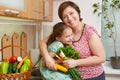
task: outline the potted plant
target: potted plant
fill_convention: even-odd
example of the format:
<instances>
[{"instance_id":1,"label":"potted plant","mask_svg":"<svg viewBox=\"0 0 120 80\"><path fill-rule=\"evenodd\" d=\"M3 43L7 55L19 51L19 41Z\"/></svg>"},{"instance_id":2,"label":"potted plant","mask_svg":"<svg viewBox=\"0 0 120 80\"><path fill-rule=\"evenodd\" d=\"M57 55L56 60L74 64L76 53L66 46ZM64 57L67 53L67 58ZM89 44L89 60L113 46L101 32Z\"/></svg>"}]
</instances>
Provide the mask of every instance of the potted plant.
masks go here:
<instances>
[{"instance_id":1,"label":"potted plant","mask_svg":"<svg viewBox=\"0 0 120 80\"><path fill-rule=\"evenodd\" d=\"M110 59L112 67L116 69L120 69L120 57L118 56L116 43L117 41L117 36L118 38L117 33L117 27L119 27L117 24L117 22L116 17L117 19L116 11L120 10L120 0L102 0L102 4L101 5L98 1L98 3L94 3L93 6L94 10L93 13L97 13L99 17L101 14L102 19L103 19L105 24L104 29L106 29L110 32L109 33L108 37L112 39L113 41L114 55L115 56L110 58ZM102 12L99 11L99 9L102 9Z\"/></svg>"}]
</instances>

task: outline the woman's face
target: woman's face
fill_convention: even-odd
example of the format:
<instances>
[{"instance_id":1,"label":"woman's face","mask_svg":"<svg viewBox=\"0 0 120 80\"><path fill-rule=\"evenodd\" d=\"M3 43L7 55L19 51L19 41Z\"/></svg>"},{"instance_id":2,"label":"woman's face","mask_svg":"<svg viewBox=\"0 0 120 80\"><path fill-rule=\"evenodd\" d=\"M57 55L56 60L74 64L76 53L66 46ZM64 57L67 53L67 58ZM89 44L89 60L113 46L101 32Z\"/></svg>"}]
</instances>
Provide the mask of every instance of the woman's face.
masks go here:
<instances>
[{"instance_id":1,"label":"woman's face","mask_svg":"<svg viewBox=\"0 0 120 80\"><path fill-rule=\"evenodd\" d=\"M58 39L56 40L60 41L65 44L72 44L73 34L72 29L68 27L69 28L67 28L63 31L61 36L56 38Z\"/></svg>"},{"instance_id":2,"label":"woman's face","mask_svg":"<svg viewBox=\"0 0 120 80\"><path fill-rule=\"evenodd\" d=\"M78 25L78 24L80 21L80 17L78 13L75 9L70 6L65 9L64 10L62 16L63 21L64 23L72 28L73 28Z\"/></svg>"}]
</instances>

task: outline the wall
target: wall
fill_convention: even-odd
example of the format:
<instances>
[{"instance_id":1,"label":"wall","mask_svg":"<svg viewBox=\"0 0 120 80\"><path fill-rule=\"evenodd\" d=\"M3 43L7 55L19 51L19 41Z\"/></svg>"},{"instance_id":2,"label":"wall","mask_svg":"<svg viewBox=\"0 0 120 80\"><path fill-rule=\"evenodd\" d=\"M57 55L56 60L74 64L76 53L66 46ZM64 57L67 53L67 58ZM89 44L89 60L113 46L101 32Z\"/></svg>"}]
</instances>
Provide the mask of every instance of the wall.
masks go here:
<instances>
[{"instance_id":1,"label":"wall","mask_svg":"<svg viewBox=\"0 0 120 80\"><path fill-rule=\"evenodd\" d=\"M5 34L11 37L12 39L12 34L15 32L19 34L19 35L23 32L25 32L27 34L28 38L28 43L32 43L31 44L28 45L28 46L30 50L30 46L33 46L33 42L32 42L33 40L33 33L32 35L33 31L33 27L32 26L22 25L8 24L0 24L0 38L1 40L4 35ZM31 34L31 35L30 36L30 34Z\"/></svg>"},{"instance_id":2,"label":"wall","mask_svg":"<svg viewBox=\"0 0 120 80\"><path fill-rule=\"evenodd\" d=\"M94 13L93 15L93 11L92 4L97 2L100 0L88 0L90 1L86 0L70 0L76 3L78 6L79 4L79 7L81 11L81 17L83 18L83 22L90 25L94 26L97 30L100 35L101 33L101 28L99 23L99 19ZM54 5L53 12L53 22L44 22L42 23L43 27L42 25L43 30L43 34L41 34L42 38L43 38L49 35L52 29L52 26L58 22L61 21L58 16L58 13L57 15L59 5L64 1L68 1L66 0L54 0L54 3L53 7Z\"/></svg>"},{"instance_id":3,"label":"wall","mask_svg":"<svg viewBox=\"0 0 120 80\"><path fill-rule=\"evenodd\" d=\"M0 19L0 42L2 38L5 34L11 37L11 39L14 32L15 32L19 34L20 36L22 32L25 32L27 35L27 42L28 46L27 44L28 52L32 51L30 50L33 49L37 48L36 44L37 46L38 44L39 43L35 41L39 41L35 39L37 38L36 35L36 31L37 33L36 26L39 24L35 22L30 22L22 21L24 22L13 20L13 22L10 18L9 20ZM0 49L1 47L1 41L0 43ZM1 51L0 53L1 54ZM0 56L1 58L1 55Z\"/></svg>"}]
</instances>

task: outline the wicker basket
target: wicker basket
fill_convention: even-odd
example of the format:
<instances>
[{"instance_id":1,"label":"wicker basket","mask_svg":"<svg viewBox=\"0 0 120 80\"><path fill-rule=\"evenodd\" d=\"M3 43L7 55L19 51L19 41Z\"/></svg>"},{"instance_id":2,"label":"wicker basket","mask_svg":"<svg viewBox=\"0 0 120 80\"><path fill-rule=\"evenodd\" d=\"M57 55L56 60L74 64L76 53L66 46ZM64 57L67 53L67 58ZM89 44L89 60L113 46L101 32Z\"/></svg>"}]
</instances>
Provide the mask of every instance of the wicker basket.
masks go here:
<instances>
[{"instance_id":1,"label":"wicker basket","mask_svg":"<svg viewBox=\"0 0 120 80\"><path fill-rule=\"evenodd\" d=\"M25 49L20 46L16 45L10 45L6 46L1 49L0 50L1 51L6 48L11 47L15 47L20 48L23 52L24 50L24 53L28 56L25 56L29 58L31 63L30 64L30 68L26 71L22 73L18 73L6 74L0 74L0 80L30 80L31 73L32 71L32 66L33 66L31 58L29 54Z\"/></svg>"}]
</instances>

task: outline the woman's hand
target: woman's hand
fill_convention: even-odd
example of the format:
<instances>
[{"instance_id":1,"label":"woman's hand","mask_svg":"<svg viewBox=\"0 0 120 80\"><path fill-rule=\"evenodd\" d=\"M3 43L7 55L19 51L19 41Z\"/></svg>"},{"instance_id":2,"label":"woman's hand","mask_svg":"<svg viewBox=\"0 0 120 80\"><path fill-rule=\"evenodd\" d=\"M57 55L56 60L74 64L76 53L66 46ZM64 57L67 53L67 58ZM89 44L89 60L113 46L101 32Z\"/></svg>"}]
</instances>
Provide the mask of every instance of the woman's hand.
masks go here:
<instances>
[{"instance_id":1,"label":"woman's hand","mask_svg":"<svg viewBox=\"0 0 120 80\"><path fill-rule=\"evenodd\" d=\"M44 58L45 63L46 67L47 67L52 70L57 70L55 66L55 60L50 56L46 56L48 57Z\"/></svg>"},{"instance_id":2,"label":"woman's hand","mask_svg":"<svg viewBox=\"0 0 120 80\"><path fill-rule=\"evenodd\" d=\"M63 65L67 68L71 68L76 67L76 61L73 59L70 59L63 61Z\"/></svg>"}]
</instances>

